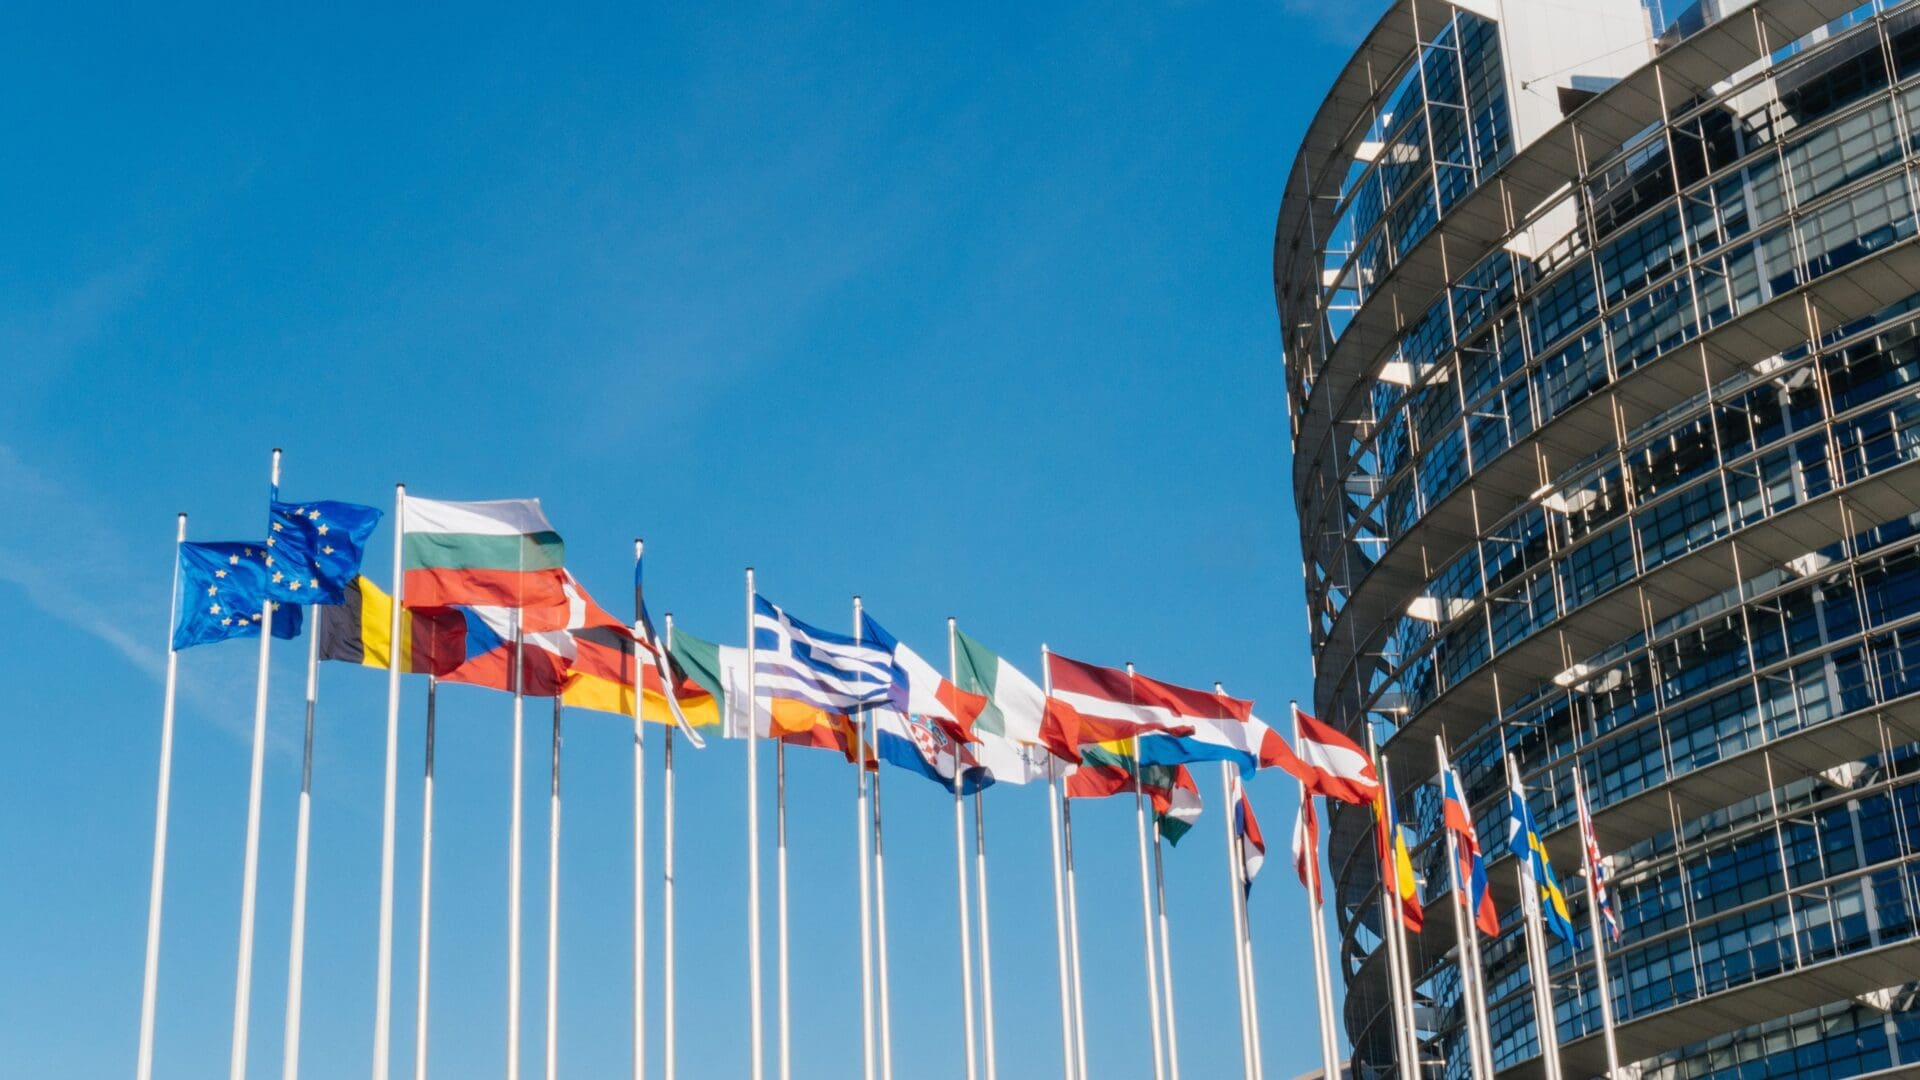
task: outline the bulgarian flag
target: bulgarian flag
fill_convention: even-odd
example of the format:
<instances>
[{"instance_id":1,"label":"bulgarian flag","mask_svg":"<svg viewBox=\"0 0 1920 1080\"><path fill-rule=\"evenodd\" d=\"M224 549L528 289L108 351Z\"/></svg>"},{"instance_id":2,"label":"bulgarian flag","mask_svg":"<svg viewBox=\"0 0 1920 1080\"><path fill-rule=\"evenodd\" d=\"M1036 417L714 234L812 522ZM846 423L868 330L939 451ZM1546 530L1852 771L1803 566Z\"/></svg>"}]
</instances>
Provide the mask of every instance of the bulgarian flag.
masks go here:
<instances>
[{"instance_id":1,"label":"bulgarian flag","mask_svg":"<svg viewBox=\"0 0 1920 1080\"><path fill-rule=\"evenodd\" d=\"M529 632L560 630L574 624L574 603L562 567L565 547L535 499L458 502L410 498L404 504L402 550L404 602L407 607L475 606L518 610L521 630Z\"/></svg>"}]
</instances>

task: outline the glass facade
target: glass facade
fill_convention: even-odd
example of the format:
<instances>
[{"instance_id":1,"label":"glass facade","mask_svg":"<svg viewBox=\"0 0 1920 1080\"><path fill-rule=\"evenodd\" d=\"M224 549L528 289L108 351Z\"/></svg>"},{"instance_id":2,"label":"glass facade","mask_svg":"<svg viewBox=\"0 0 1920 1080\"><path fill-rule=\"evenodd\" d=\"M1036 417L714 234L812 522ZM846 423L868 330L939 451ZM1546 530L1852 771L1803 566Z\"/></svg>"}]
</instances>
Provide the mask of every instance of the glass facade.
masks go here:
<instances>
[{"instance_id":1,"label":"glass facade","mask_svg":"<svg viewBox=\"0 0 1920 1080\"><path fill-rule=\"evenodd\" d=\"M1578 769L1609 852L1621 931L1608 988L1625 1056L1644 1077L1853 1076L1920 1062L1920 754L1920 162L1920 0L1834 9L1792 38L1733 63L1700 93L1617 104L1647 110L1644 127L1614 143L1583 143L1558 195L1513 215L1485 249L1445 252L1446 274L1416 306L1396 272L1430 257L1440 222L1511 169L1546 167L1514 133L1514 74L1523 48L1497 22L1462 11L1420 32L1399 73L1360 112L1362 136L1337 194L1306 209L1314 251L1276 244L1275 273L1293 410L1333 413L1293 450L1320 716L1353 733L1374 730L1420 836L1439 836L1440 802L1430 783L1435 735L1447 739L1487 848L1506 837L1505 758L1514 757L1564 879L1574 876L1572 778ZM1356 1076L1395 1072L1373 843L1353 810L1335 810L1331 858ZM1541 1044L1508 858L1492 863L1507 932L1481 946L1495 1065L1534 1076ZM1471 1075L1451 930L1412 943L1424 1075ZM1600 1001L1578 880L1569 881L1582 947L1550 942L1552 1015L1573 1077L1597 1050ZM1704 64L1717 6L1648 29L1652 64ZM1417 850L1433 926L1447 922L1445 844L1430 838ZM1375 298L1392 308L1393 333L1355 344ZM1323 402L1327 372L1347 364L1356 390ZM1726 16L1766 20L1788 4L1763 0Z\"/></svg>"}]
</instances>

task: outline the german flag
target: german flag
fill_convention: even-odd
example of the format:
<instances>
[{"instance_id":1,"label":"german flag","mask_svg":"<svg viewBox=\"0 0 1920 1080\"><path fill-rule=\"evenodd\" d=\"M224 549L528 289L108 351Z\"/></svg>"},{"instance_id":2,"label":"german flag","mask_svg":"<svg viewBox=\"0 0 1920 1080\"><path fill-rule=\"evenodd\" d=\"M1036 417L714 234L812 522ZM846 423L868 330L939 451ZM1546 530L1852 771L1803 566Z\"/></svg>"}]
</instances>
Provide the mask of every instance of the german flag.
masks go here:
<instances>
[{"instance_id":1,"label":"german flag","mask_svg":"<svg viewBox=\"0 0 1920 1080\"><path fill-rule=\"evenodd\" d=\"M335 605L318 605L321 658L383 669L389 666L392 609L392 599L363 574L346 585L342 603ZM465 660L465 619L456 610L444 608L404 609L401 624L401 671L444 676Z\"/></svg>"}]
</instances>

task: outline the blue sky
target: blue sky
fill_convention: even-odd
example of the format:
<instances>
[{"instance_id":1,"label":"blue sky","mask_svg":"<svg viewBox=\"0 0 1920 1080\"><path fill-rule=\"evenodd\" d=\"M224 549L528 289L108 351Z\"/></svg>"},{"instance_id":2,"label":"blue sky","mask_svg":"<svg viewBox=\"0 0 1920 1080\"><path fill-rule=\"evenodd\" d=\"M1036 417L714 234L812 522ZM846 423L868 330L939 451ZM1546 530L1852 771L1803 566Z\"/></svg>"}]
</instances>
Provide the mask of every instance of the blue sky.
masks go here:
<instances>
[{"instance_id":1,"label":"blue sky","mask_svg":"<svg viewBox=\"0 0 1920 1080\"><path fill-rule=\"evenodd\" d=\"M612 607L622 598L632 536L649 539L649 596L696 634L740 637L743 566L798 616L838 626L857 591L888 629L937 656L946 616L1033 672L1042 640L1071 655L1255 697L1272 720L1310 689L1269 264L1273 217L1295 140L1368 13L1284 3L874 9L864 4L577 10L539 17L505 5L436 10L41 9L13 11L0 44L11 167L0 171L1 492L16 517L0 543L5 728L0 737L0 1075L124 1076L134 1061L174 512L202 539L248 539L264 530L267 452L285 446L287 493L390 505L392 483L441 499L539 496L568 542L569 564ZM228 1055L255 650L228 644L183 653L157 1055L159 1077L216 1076ZM509 700L463 687L443 694L437 768L432 1070L439 1076L498 1076L503 1060ZM364 1077L371 1048L384 679L337 665L321 671L303 1075ZM626 1074L631 766L618 720L568 715L559 1052L569 1076ZM680 1049L686 1076L741 1076L745 1067L742 751L722 744L680 757ZM850 777L841 761L801 751L790 762L797 1077L845 1077L859 1063ZM950 801L923 780L886 776L895 1039L903 1077L960 1075ZM1050 897L1041 791L989 793L1001 1077L1057 1076ZM1130 805L1076 814L1096 1073L1142 1076L1146 1041ZM1238 1063L1217 778L1207 772L1208 816L1169 861L1182 1058L1188 1076L1227 1075ZM250 1075L279 1075L304 644L285 643L273 658ZM1253 901L1268 1071L1282 1077L1316 1066L1302 899L1285 861L1292 785L1265 775L1252 787L1273 854ZM395 1068L412 1059L421 691L409 688L401 734ZM540 1062L548 710L528 708L526 1068Z\"/></svg>"}]
</instances>

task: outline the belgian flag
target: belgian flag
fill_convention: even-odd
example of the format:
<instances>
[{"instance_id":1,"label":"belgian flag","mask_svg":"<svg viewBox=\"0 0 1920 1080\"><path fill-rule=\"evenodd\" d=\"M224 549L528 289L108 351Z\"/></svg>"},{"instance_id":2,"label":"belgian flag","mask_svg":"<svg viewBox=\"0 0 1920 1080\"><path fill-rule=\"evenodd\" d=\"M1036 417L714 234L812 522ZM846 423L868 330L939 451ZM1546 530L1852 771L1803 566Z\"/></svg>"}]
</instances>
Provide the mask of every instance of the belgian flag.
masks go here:
<instances>
[{"instance_id":1,"label":"belgian flag","mask_svg":"<svg viewBox=\"0 0 1920 1080\"><path fill-rule=\"evenodd\" d=\"M346 585L342 604L316 606L320 616L320 658L383 669L389 666L392 608L392 599L363 574ZM452 608L404 609L401 624L401 671L442 676L458 668L465 658L466 620L460 612Z\"/></svg>"}]
</instances>

